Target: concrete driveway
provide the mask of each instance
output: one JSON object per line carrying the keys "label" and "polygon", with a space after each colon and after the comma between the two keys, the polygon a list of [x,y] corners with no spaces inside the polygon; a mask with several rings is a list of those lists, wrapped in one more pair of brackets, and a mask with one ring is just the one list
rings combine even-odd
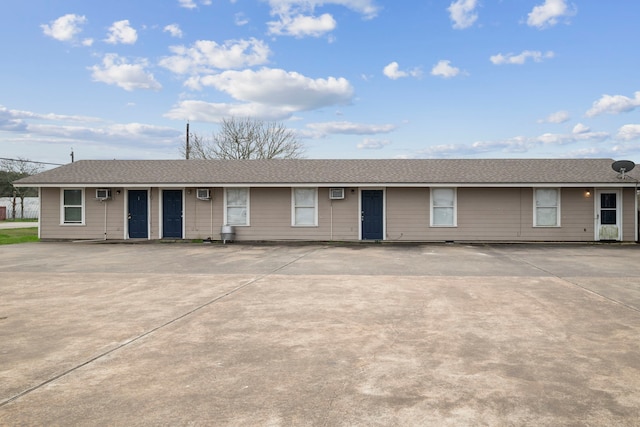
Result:
{"label": "concrete driveway", "polygon": [[520,426],[637,426],[640,418],[640,245],[279,245],[34,243],[0,247],[0,425],[65,425],[374,426]]}
{"label": "concrete driveway", "polygon": [[27,228],[38,227],[40,223],[36,222],[27,222],[19,221],[15,222],[11,221],[0,221],[0,230],[5,229],[10,229]]}

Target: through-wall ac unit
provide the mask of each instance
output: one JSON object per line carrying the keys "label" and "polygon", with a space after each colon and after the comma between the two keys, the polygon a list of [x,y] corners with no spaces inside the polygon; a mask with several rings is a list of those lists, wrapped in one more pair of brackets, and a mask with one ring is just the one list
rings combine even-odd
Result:
{"label": "through-wall ac unit", "polygon": [[345,195],[344,190],[344,188],[330,188],[329,193],[329,198],[333,200],[344,199]]}
{"label": "through-wall ac unit", "polygon": [[106,200],[111,198],[111,189],[96,189],[96,199],[102,200]]}
{"label": "through-wall ac unit", "polygon": [[199,188],[198,190],[197,188],[196,195],[197,199],[204,200],[210,200],[210,189],[204,188]]}

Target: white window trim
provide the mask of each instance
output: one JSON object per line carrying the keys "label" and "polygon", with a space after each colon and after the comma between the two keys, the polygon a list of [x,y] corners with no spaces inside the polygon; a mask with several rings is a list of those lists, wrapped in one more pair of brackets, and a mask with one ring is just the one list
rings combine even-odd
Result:
{"label": "white window trim", "polygon": [[[86,210],[85,195],[85,188],[72,187],[68,188],[60,188],[60,225],[65,226],[85,226],[85,214]],[[65,190],[81,190],[81,222],[65,222],[65,213],[64,194]],[[69,205],[72,206],[78,206],[76,205]]]}
{"label": "white window trim", "polygon": [[[237,227],[246,227],[250,226],[250,193],[251,195],[250,187],[225,187],[223,192],[224,196],[224,204],[223,221],[225,225],[231,225]],[[227,211],[228,211],[227,198],[227,190],[232,189],[238,190],[239,189],[245,189],[247,192],[246,213],[246,224],[228,224]]]}
{"label": "white window trim", "polygon": [[[439,228],[453,228],[457,227],[457,204],[458,206],[457,197],[457,187],[431,187],[429,191],[430,203],[430,227]],[[434,224],[434,201],[433,194],[435,189],[449,189],[453,190],[453,194],[454,198],[453,203],[453,224],[448,225]]]}
{"label": "white window trim", "polygon": [[[533,228],[561,228],[561,188],[557,187],[537,187],[533,189]],[[557,210],[556,215],[556,225],[537,225],[537,213],[536,198],[536,194],[537,190],[548,190],[552,189],[556,190],[557,197],[556,200],[556,206],[555,206]],[[547,207],[552,207],[551,205]]]}
{"label": "white window trim", "polygon": [[[318,227],[318,187],[291,187],[291,227]],[[314,224],[295,224],[296,216],[296,210],[295,197],[295,189],[309,189],[314,190],[314,206],[298,206],[301,207],[307,207],[305,208],[314,207]]]}

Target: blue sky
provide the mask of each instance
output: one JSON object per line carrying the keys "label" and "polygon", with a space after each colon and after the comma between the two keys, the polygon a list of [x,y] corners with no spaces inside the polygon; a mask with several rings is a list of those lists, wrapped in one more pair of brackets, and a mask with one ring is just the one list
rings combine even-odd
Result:
{"label": "blue sky", "polygon": [[67,164],[72,148],[77,159],[178,159],[188,120],[192,132],[208,137],[222,118],[236,116],[278,121],[295,131],[309,158],[529,158],[604,157],[640,161],[639,2],[628,0],[432,0],[406,1],[353,0],[47,0],[11,1],[0,6],[0,147],[0,156]]}

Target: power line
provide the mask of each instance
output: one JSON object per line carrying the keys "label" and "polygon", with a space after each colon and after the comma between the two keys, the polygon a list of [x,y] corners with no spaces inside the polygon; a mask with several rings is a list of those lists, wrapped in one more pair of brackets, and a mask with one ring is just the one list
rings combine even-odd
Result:
{"label": "power line", "polygon": [[17,159],[0,157],[0,160],[14,161],[18,162],[27,163],[31,163],[40,164],[51,165],[62,166],[63,164],[54,163],[48,162],[34,161],[22,159]]}

